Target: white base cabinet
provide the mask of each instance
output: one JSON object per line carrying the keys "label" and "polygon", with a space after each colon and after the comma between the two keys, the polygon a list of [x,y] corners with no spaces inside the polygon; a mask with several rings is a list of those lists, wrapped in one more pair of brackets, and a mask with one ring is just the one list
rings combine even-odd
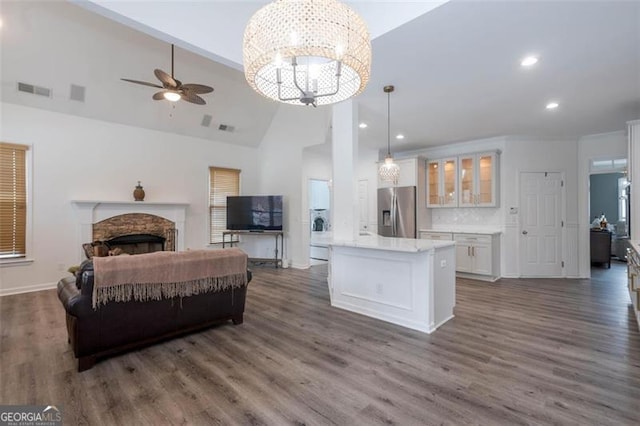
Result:
{"label": "white base cabinet", "polygon": [[628,284],[629,295],[632,303],[634,313],[639,326],[640,328],[640,242],[636,240],[632,240],[630,243],[631,247],[627,250]]}
{"label": "white base cabinet", "polygon": [[499,267],[500,255],[500,242],[498,233],[479,234],[431,231],[420,231],[419,235],[421,239],[443,240],[454,240],[456,245],[456,276],[488,281],[495,281],[500,278],[500,271]]}

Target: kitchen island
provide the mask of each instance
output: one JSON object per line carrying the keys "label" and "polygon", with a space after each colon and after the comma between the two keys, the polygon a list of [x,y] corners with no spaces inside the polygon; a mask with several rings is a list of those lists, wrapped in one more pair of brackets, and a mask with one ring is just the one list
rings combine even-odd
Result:
{"label": "kitchen island", "polygon": [[424,332],[430,333],[453,317],[453,309],[455,305],[455,245],[453,241],[440,241],[383,237],[376,235],[359,236],[355,241],[344,241],[334,240],[330,241],[329,287],[332,306],[358,313]]}

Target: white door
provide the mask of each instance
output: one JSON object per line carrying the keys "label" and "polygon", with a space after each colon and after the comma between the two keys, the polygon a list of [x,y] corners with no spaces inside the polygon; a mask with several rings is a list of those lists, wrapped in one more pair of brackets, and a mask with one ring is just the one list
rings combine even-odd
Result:
{"label": "white door", "polygon": [[562,204],[563,200],[562,191],[562,178],[560,173],[555,172],[523,172],[520,176],[520,271],[522,277],[562,277]]}
{"label": "white door", "polygon": [[359,211],[359,231],[368,231],[368,205],[369,201],[368,192],[368,180],[364,179],[363,180],[359,180],[358,185]]}

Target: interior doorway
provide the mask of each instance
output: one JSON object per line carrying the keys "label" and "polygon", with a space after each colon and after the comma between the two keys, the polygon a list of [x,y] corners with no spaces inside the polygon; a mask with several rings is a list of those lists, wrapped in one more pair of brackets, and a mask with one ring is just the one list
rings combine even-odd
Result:
{"label": "interior doorway", "polygon": [[310,260],[311,265],[323,264],[327,262],[329,258],[328,242],[331,238],[331,184],[330,180],[320,179],[309,179],[308,188],[310,234],[310,242],[309,246]]}
{"label": "interior doorway", "polygon": [[589,217],[591,225],[590,234],[590,257],[592,274],[599,273],[601,269],[608,269],[617,264],[626,264],[626,250],[628,246],[630,231],[629,223],[630,215],[630,185],[626,176],[626,170],[627,162],[626,158],[614,158],[612,159],[595,159],[590,162],[589,189]]}

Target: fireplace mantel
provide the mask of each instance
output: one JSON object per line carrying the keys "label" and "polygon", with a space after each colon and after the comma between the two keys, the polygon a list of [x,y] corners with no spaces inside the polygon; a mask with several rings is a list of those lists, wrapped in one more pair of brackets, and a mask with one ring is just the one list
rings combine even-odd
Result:
{"label": "fireplace mantel", "polygon": [[83,258],[82,243],[92,242],[93,224],[111,217],[129,213],[143,213],[150,214],[162,217],[174,222],[176,229],[176,251],[183,251],[185,246],[184,238],[185,232],[186,211],[189,205],[188,203],[172,202],[153,202],[86,200],[72,200],[71,202],[76,212],[77,224],[77,246],[80,259]]}

